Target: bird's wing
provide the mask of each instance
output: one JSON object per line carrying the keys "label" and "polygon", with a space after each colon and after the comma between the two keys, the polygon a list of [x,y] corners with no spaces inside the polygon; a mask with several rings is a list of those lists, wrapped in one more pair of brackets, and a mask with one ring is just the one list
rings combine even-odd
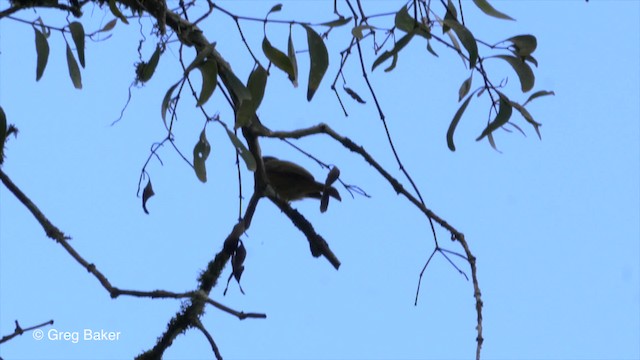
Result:
{"label": "bird's wing", "polygon": [[298,176],[302,178],[310,180],[315,181],[313,175],[305,169],[298,165],[292,162],[281,160],[273,159],[265,163],[265,166],[268,171],[276,173],[289,174],[289,176],[293,175]]}

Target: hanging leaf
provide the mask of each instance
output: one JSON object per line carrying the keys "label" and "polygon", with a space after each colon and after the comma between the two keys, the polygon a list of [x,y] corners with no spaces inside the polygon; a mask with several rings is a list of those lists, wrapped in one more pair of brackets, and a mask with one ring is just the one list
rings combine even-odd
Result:
{"label": "hanging leaf", "polygon": [[161,51],[160,45],[157,45],[155,50],[150,59],[148,63],[142,62],[139,63],[136,70],[137,80],[143,83],[149,81],[154,73],[156,68],[158,64]]}
{"label": "hanging leaf", "polygon": [[497,18],[508,20],[516,20],[509,16],[497,10],[490,5],[487,0],[473,0],[476,6],[486,14]]}
{"label": "hanging leaf", "polygon": [[453,5],[452,0],[448,0],[446,11],[444,18],[443,27],[442,25],[443,34],[449,32],[451,26],[446,23],[447,21],[458,22],[457,17],[457,11],[454,4]]}
{"label": "hanging leaf", "polygon": [[74,57],[70,47],[67,42],[66,49],[66,54],[69,74],[72,81],[76,89],[82,89],[81,74],[77,63]]}
{"label": "hanging leaf", "polygon": [[353,36],[360,40],[364,37],[363,32],[363,30],[373,30],[374,28],[373,26],[367,25],[361,25],[354,27],[351,31]]}
{"label": "hanging leaf", "polygon": [[529,97],[525,102],[523,105],[524,106],[533,100],[539,97],[550,95],[554,95],[556,94],[552,91],[549,91],[542,90],[538,91],[529,96]]}
{"label": "hanging leaf", "polygon": [[283,5],[281,4],[277,4],[273,6],[267,14],[267,16],[272,13],[281,11]]}
{"label": "hanging leaf", "polygon": [[42,76],[47,64],[50,49],[48,43],[46,36],[40,31],[34,27],[35,35],[35,39],[37,58],[36,81],[39,81]]}
{"label": "hanging leaf", "polygon": [[74,21],[69,24],[69,28],[71,32],[72,38],[75,44],[78,57],[80,64],[84,69],[85,65],[85,34],[83,26],[80,22]]}
{"label": "hanging leaf", "polygon": [[348,23],[352,20],[352,17],[344,18],[346,17],[340,16],[340,18],[332,21],[321,23],[320,25],[324,26],[333,27],[337,27],[342,26]]}
{"label": "hanging leaf", "polygon": [[129,24],[128,21],[125,16],[121,13],[116,4],[116,1],[114,0],[109,0],[108,3],[110,10],[114,16],[115,16],[120,19],[123,23],[128,24]]}
{"label": "hanging leaf", "polygon": [[535,77],[533,72],[529,65],[524,62],[520,59],[516,57],[507,55],[496,55],[492,57],[494,57],[502,59],[509,63],[514,70],[518,76],[521,84],[521,89],[523,93],[527,92],[533,88],[535,81]]}
{"label": "hanging leaf", "polygon": [[107,32],[111,30],[115,27],[117,23],[117,19],[113,19],[107,23],[103,28],[98,31],[99,32]]}
{"label": "hanging leaf", "polygon": [[252,121],[264,95],[268,75],[266,70],[259,64],[251,73],[247,82],[247,89],[250,93],[250,97],[242,100],[236,114],[235,129],[249,125]]}
{"label": "hanging leaf", "polygon": [[477,141],[482,139],[507,123],[511,117],[513,108],[510,100],[506,96],[501,93],[499,93],[500,98],[499,103],[499,109],[497,114],[494,120],[488,124],[481,134],[476,140]]}
{"label": "hanging leaf", "polygon": [[430,53],[436,57],[439,57],[437,53],[435,52],[431,46],[429,41],[427,41],[427,49]]}
{"label": "hanging leaf", "polygon": [[465,80],[461,85],[460,89],[459,90],[459,100],[457,101],[461,101],[468,93],[471,87],[472,81],[472,75],[470,75],[470,77]]}
{"label": "hanging leaf", "polygon": [[[511,104],[522,116],[528,123],[532,125],[538,136],[540,140],[541,139],[541,135],[539,129],[539,128],[542,124],[535,121],[532,116],[524,106],[514,102],[511,102]],[[519,130],[522,132],[521,128]]]}
{"label": "hanging leaf", "polygon": [[228,86],[231,88],[230,91],[234,96],[231,97],[236,99],[238,106],[244,99],[251,99],[251,94],[247,88],[241,80],[231,71],[227,71],[220,76],[225,75],[228,81]]}
{"label": "hanging leaf", "polygon": [[195,146],[193,152],[193,160],[194,168],[196,175],[201,182],[206,183],[207,179],[206,169],[205,162],[209,155],[211,150],[210,145],[206,137],[205,129],[203,129]]}
{"label": "hanging leaf", "polygon": [[[386,51],[379,56],[374,62],[372,66],[372,72],[379,65],[385,61],[392,56],[397,57],[399,51],[407,45],[412,38],[415,33],[411,32],[402,37],[402,38],[395,43],[394,47],[390,51]],[[395,62],[398,59],[394,59],[394,62],[391,67],[384,70],[388,72],[392,70],[395,66]]]}
{"label": "hanging leaf", "polygon": [[345,86],[345,87],[342,88],[355,100],[359,103],[364,104],[366,104],[366,100],[365,102],[355,91],[350,88]]}
{"label": "hanging leaf", "polygon": [[419,22],[415,19],[409,14],[406,4],[402,9],[397,12],[395,16],[395,26],[399,29],[407,33],[412,32],[427,39],[431,38],[430,30],[423,23]]}
{"label": "hanging leaf", "polygon": [[310,27],[303,24],[302,26],[304,27],[307,33],[308,49],[309,47],[310,65],[309,78],[307,96],[307,100],[310,101],[313,97],[321,82],[328,67],[329,62],[327,49],[321,37]]}
{"label": "hanging leaf", "polygon": [[518,57],[522,57],[524,58],[531,55],[537,47],[537,40],[535,36],[531,35],[518,35],[505,40],[510,42],[514,44],[515,49],[515,53]]}
{"label": "hanging leaf", "polygon": [[293,77],[290,76],[289,79],[293,84],[293,85],[296,89],[298,86],[298,70],[297,61],[295,53],[294,44],[293,44],[291,28],[290,29],[288,41],[288,57],[292,65],[293,73]]}
{"label": "hanging leaf", "polygon": [[150,214],[146,206],[147,202],[155,193],[154,193],[150,179],[149,180],[147,184],[143,190],[142,199],[142,205],[143,209],[146,214]]}
{"label": "hanging leaf", "polygon": [[214,43],[209,44],[199,51],[194,59],[190,64],[185,70],[184,75],[187,76],[191,71],[204,63],[206,58],[210,56],[215,48],[217,42],[212,42]]}
{"label": "hanging leaf", "polygon": [[179,84],[179,82],[169,88],[164,97],[161,106],[161,114],[163,121],[166,127],[166,114],[170,104],[172,98],[172,94],[175,89]]}
{"label": "hanging leaf", "polygon": [[290,80],[297,78],[290,58],[281,51],[273,47],[269,41],[266,36],[263,38],[262,47],[263,51],[268,59],[277,67],[283,71],[287,74]]}
{"label": "hanging leaf", "polygon": [[217,77],[218,73],[217,62],[214,58],[209,58],[206,62],[198,67],[201,73],[202,77],[202,85],[200,95],[197,102],[197,107],[204,105],[208,100],[213,93],[216,87],[217,83]]}
{"label": "hanging leaf", "polygon": [[251,153],[235,134],[228,129],[226,129],[228,135],[232,143],[239,153],[246,165],[248,170],[252,172],[256,170],[256,161]]}
{"label": "hanging leaf", "polygon": [[462,104],[455,114],[449,127],[446,136],[448,148],[452,151],[455,151],[455,147],[453,137],[456,128],[460,120],[470,101],[473,97],[473,93],[467,97],[467,98]]}
{"label": "hanging leaf", "polygon": [[478,52],[477,43],[472,33],[464,26],[458,22],[454,20],[449,20],[445,19],[444,24],[448,25],[455,32],[457,36],[460,40],[467,51],[469,56],[469,66],[471,69],[474,68],[478,59]]}

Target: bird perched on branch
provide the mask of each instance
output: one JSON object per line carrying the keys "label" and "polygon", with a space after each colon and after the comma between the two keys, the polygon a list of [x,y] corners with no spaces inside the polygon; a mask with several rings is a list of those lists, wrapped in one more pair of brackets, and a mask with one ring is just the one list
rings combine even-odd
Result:
{"label": "bird perched on branch", "polygon": [[[299,200],[305,198],[312,198],[321,199],[324,192],[328,195],[340,201],[341,197],[337,189],[329,184],[326,185],[316,181],[311,173],[302,167],[292,162],[282,160],[269,156],[264,156],[263,160],[265,167],[266,174],[271,185],[279,196],[284,200],[289,201]],[[334,178],[331,182],[335,181]]]}

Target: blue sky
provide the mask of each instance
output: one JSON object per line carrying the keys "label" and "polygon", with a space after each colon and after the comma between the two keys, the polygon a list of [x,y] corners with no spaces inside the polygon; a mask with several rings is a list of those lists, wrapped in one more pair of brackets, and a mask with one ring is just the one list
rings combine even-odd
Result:
{"label": "blue sky", "polygon": [[[428,54],[423,41],[414,41],[401,52],[397,68],[389,74],[378,69],[370,76],[405,165],[420,188],[428,206],[465,234],[476,257],[484,303],[484,359],[636,359],[640,357],[640,125],[640,1],[493,1],[496,7],[518,20],[512,23],[487,17],[465,1],[465,19],[476,37],[493,43],[513,35],[530,33],[538,36],[536,90],[554,90],[557,96],[536,100],[528,107],[541,126],[542,140],[516,115],[513,120],[528,134],[497,132],[498,153],[485,142],[474,141],[486,124],[488,105],[485,97],[472,101],[455,134],[457,152],[448,151],[444,135],[457,106],[457,90],[468,74],[458,58],[438,46],[439,59]],[[195,288],[197,275],[218,250],[237,218],[238,196],[233,150],[222,128],[210,125],[206,131],[213,150],[207,164],[209,181],[204,185],[169,146],[160,151],[163,165],[153,160],[149,168],[156,196],[149,201],[150,216],[143,213],[136,193],[138,177],[152,144],[165,136],[159,109],[164,92],[181,76],[175,49],[164,54],[154,78],[143,88],[136,88],[122,121],[110,127],[125,102],[137,55],[139,26],[118,24],[109,40],[88,43],[82,91],[74,90],[67,72],[61,35],[52,34],[50,60],[42,80],[35,82],[36,57],[31,26],[0,21],[0,105],[20,131],[18,139],[10,139],[3,169],[59,228],[71,236],[75,249],[107,275],[112,284],[125,289],[187,291]],[[472,286],[438,255],[425,273],[418,307],[413,306],[418,274],[434,245],[425,219],[359,158],[323,137],[297,141],[299,146],[340,167],[343,181],[363,187],[372,197],[351,197],[342,189],[343,200],[321,215],[316,201],[297,202],[293,206],[309,217],[343,263],[337,272],[324,260],[310,257],[306,240],[270,202],[261,202],[244,241],[248,251],[242,282],[245,296],[232,284],[226,298],[221,284],[210,295],[233,309],[266,313],[269,319],[240,321],[210,307],[202,320],[226,358],[333,359],[461,359],[475,356],[475,312]],[[25,327],[54,318],[56,324],[43,330],[81,332],[86,329],[122,332],[119,341],[104,342],[35,340],[28,333],[0,346],[0,356],[6,359],[127,359],[152,346],[180,305],[177,300],[152,300],[122,297],[115,300],[57,244],[47,238],[29,212],[4,187],[0,188],[0,335],[11,333],[16,319]],[[292,129],[325,122],[363,146],[400,179],[356,61],[347,66],[347,84],[367,101],[366,107],[346,99],[349,117],[345,118],[329,87],[338,65],[337,51],[346,48],[349,27],[334,30],[329,38],[330,68],[313,102],[306,103],[307,60],[300,54],[301,87],[294,90],[284,74],[273,69],[259,115],[271,129]],[[229,18],[218,14],[202,27],[243,80],[253,65]],[[189,157],[204,122],[186,95],[175,130],[177,146]],[[332,19],[332,6],[318,1],[286,2],[275,18],[317,21]],[[200,332],[190,331],[177,339],[165,358],[211,358],[211,350]],[[277,140],[263,140],[263,152],[296,161],[322,179],[324,171]],[[501,62],[486,63],[496,82],[508,76],[508,92],[521,103],[516,75]],[[239,14],[262,16],[276,2],[242,1],[221,4]],[[285,48],[288,26],[268,25],[268,35],[276,47]],[[227,121],[233,117],[218,91],[206,106]],[[260,54],[261,24],[242,23],[252,46]],[[112,18],[87,11],[87,32]],[[402,3],[364,2],[372,10],[396,11]],[[455,252],[462,250],[439,228],[439,241]],[[306,47],[304,29],[294,28],[297,49]],[[143,48],[144,58],[150,57],[156,42],[149,37]],[[250,174],[243,169],[244,190],[252,186]],[[33,20],[37,15],[25,11],[20,17]]]}

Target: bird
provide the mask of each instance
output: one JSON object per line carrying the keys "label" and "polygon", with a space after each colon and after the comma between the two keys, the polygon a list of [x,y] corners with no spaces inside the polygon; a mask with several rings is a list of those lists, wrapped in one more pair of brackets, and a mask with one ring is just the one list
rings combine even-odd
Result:
{"label": "bird", "polygon": [[279,197],[286,201],[294,201],[309,198],[322,199],[322,193],[326,191],[329,196],[341,201],[340,195],[336,188],[332,186],[328,186],[316,181],[312,174],[302,167],[292,162],[278,159],[271,156],[263,156],[263,162],[265,167],[265,171],[269,182]]}

